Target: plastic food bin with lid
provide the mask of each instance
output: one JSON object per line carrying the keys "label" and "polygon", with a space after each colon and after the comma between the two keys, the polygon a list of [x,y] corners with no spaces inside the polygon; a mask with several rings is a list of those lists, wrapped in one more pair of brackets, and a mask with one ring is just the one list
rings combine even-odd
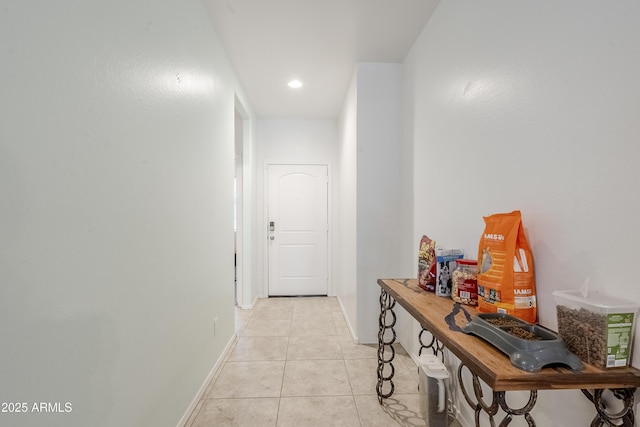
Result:
{"label": "plastic food bin with lid", "polygon": [[585,298],[580,291],[563,290],[553,292],[556,302],[558,331],[566,343],[568,348],[585,362],[597,367],[604,368],[625,367],[629,365],[631,360],[635,323],[639,306],[635,303],[598,292],[589,292]]}

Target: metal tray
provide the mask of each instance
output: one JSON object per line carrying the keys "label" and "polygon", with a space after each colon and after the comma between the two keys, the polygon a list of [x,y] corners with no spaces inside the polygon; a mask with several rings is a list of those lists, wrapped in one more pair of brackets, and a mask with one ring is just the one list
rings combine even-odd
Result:
{"label": "metal tray", "polygon": [[462,328],[463,332],[475,335],[485,340],[509,356],[511,363],[518,368],[530,372],[538,372],[545,366],[553,364],[563,364],[574,370],[581,370],[583,365],[579,358],[573,353],[568,350],[564,341],[559,334],[541,326],[532,324],[507,314],[501,313],[485,313],[478,315]]}

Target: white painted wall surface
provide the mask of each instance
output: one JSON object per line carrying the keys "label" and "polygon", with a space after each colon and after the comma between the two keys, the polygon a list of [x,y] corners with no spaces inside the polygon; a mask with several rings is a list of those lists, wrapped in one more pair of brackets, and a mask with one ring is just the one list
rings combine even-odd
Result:
{"label": "white painted wall surface", "polygon": [[[588,277],[593,288],[636,302],[640,301],[640,291],[633,275],[639,231],[640,199],[637,192],[640,124],[640,82],[640,35],[636,19],[640,14],[640,3],[635,1],[601,2],[592,1],[538,2],[493,1],[477,2],[442,1],[406,59],[407,97],[412,98],[411,123],[406,132],[414,143],[414,236],[425,233],[444,246],[462,248],[473,257],[484,226],[481,216],[520,208],[534,256],[540,323],[556,328],[554,290],[578,288]],[[538,425],[559,426],[589,425],[595,410],[579,391],[567,392],[541,392],[534,413]],[[636,346],[634,366],[640,366],[640,355]]]}
{"label": "white painted wall surface", "polygon": [[338,271],[337,292],[354,337],[360,343],[377,343],[380,289],[375,281],[382,277],[403,277],[411,274],[411,215],[410,191],[412,175],[407,171],[402,171],[402,161],[409,151],[401,139],[402,105],[402,68],[401,64],[359,63],[355,69],[349,89],[346,95],[340,119],[339,179],[339,227],[337,267]]}
{"label": "white painted wall surface", "polygon": [[[229,63],[199,1],[89,3],[71,0],[31,3],[7,0],[0,15],[0,56],[2,60],[0,88],[0,334],[4,346],[0,354],[0,402],[47,402],[73,405],[70,413],[36,414],[0,414],[0,424],[16,426],[176,426],[234,334],[233,295],[233,103],[238,86]],[[213,318],[219,318],[214,337]]]}
{"label": "white painted wall surface", "polygon": [[[406,204],[401,190],[405,184],[402,180],[402,141],[401,137],[402,109],[402,64],[358,63],[357,68],[357,235],[357,332],[359,343],[377,343],[380,287],[376,284],[379,277],[400,277],[409,273],[401,267],[407,263],[402,255],[403,249],[408,247],[410,213],[402,211]],[[409,256],[408,250],[404,255]]]}
{"label": "white painted wall surface", "polygon": [[[335,207],[331,197],[336,188],[332,178],[332,171],[337,157],[338,135],[337,120],[273,119],[261,119],[256,122],[255,138],[256,166],[259,170],[256,175],[255,199],[259,205],[256,210],[258,221],[254,244],[257,250],[258,278],[261,290],[259,296],[267,297],[267,254],[266,250],[267,234],[267,222],[265,204],[265,184],[264,173],[266,164],[270,163],[315,164],[329,164],[330,183],[329,202],[331,210]],[[330,210],[329,220],[330,274],[332,267],[333,211]],[[329,293],[333,294],[333,285],[329,282]]]}
{"label": "white painted wall surface", "polygon": [[356,325],[357,287],[357,275],[356,271],[357,259],[357,202],[356,198],[357,188],[357,72],[354,70],[339,119],[339,144],[336,177],[336,207],[338,214],[336,218],[335,249],[336,260],[334,272],[336,295],[340,303],[353,337],[357,339]]}

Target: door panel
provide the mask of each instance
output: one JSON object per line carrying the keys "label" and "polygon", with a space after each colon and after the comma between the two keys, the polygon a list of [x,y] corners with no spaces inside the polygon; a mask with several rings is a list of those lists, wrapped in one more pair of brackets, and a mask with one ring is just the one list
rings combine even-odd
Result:
{"label": "door panel", "polygon": [[326,295],[328,291],[328,263],[327,259],[328,221],[328,181],[326,165],[268,165],[268,241],[269,295]]}

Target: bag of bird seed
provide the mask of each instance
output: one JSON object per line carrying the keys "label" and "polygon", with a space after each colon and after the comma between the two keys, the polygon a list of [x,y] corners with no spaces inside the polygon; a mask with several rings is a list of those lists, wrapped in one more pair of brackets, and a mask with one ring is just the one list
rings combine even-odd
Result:
{"label": "bag of bird seed", "polygon": [[479,243],[478,256],[479,273],[477,277],[478,293],[478,308],[480,312],[491,313],[504,313],[509,314],[534,324],[537,318],[536,297],[532,253],[524,232],[520,211],[514,211],[510,213],[495,214],[484,218],[485,224],[485,229]]}

